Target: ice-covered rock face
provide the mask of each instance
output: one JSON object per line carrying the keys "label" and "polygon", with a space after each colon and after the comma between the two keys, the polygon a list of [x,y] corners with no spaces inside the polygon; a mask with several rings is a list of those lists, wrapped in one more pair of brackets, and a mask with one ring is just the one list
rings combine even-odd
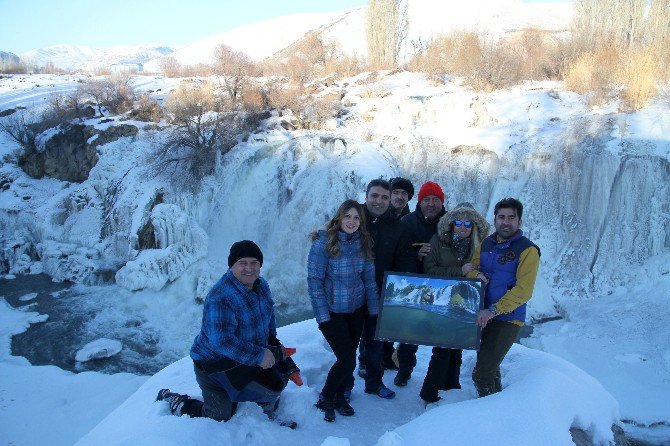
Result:
{"label": "ice-covered rock face", "polygon": [[27,272],[40,259],[44,270],[60,279],[82,281],[103,269],[116,271],[115,281],[130,289],[159,289],[182,278],[190,297],[202,299],[213,282],[225,272],[230,244],[246,238],[257,242],[265,254],[261,274],[270,281],[277,303],[293,306],[307,306],[306,259],[310,244],[309,233],[323,225],[343,200],[351,198],[364,202],[366,182],[378,177],[404,176],[413,181],[416,190],[426,180],[437,181],[444,189],[447,209],[467,200],[491,222],[495,203],[506,196],[518,197],[525,205],[522,229],[542,250],[539,291],[531,302],[530,317],[552,311],[552,301],[567,291],[580,293],[604,289],[625,281],[630,264],[670,250],[670,151],[669,109],[654,104],[634,114],[622,114],[612,110],[588,111],[577,95],[556,91],[557,83],[477,95],[453,84],[433,85],[417,74],[399,73],[368,82],[363,75],[332,87],[343,91],[347,113],[334,125],[323,131],[285,131],[271,118],[266,130],[255,134],[218,160],[214,175],[204,178],[197,193],[180,190],[151,164],[151,137],[158,131],[140,129],[135,138],[124,138],[97,146],[99,160],[81,185],[70,185],[51,179],[35,180],[26,177],[11,163],[0,167],[5,182],[0,195],[1,260],[6,272]]}

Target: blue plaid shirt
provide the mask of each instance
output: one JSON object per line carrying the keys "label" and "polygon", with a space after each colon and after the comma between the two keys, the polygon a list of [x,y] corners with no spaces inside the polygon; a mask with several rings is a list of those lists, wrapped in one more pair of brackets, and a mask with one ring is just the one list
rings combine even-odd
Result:
{"label": "blue plaid shirt", "polygon": [[190,354],[191,358],[198,361],[216,361],[225,357],[246,365],[257,365],[262,360],[263,350],[268,344],[269,335],[277,336],[272,296],[267,281],[260,276],[252,290],[247,288],[228,270],[209,292],[205,299],[201,331],[194,341]]}
{"label": "blue plaid shirt", "polygon": [[340,256],[332,257],[326,250],[327,237],[325,231],[319,231],[319,236],[313,243],[308,258],[308,289],[317,323],[322,323],[330,320],[330,312],[337,313],[351,313],[367,303],[368,314],[375,315],[379,313],[379,295],[375,279],[375,267],[373,261],[366,259],[362,249],[359,232],[355,232],[349,241],[344,231],[339,233]]}

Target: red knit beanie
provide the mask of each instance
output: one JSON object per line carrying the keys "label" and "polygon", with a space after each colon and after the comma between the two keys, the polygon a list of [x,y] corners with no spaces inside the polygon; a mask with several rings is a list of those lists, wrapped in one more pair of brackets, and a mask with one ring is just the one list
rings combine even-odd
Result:
{"label": "red knit beanie", "polygon": [[434,182],[428,181],[422,185],[419,191],[418,197],[418,201],[421,202],[423,198],[429,196],[433,195],[437,197],[444,203],[444,193],[442,189],[438,184]]}

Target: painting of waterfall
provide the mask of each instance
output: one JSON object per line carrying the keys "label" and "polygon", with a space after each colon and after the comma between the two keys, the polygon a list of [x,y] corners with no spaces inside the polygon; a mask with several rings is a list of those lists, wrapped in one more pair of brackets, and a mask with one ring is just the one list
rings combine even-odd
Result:
{"label": "painting of waterfall", "polygon": [[391,341],[413,344],[473,350],[479,350],[481,330],[476,324],[476,317],[483,304],[483,286],[481,280],[473,279],[441,277],[419,274],[407,274],[386,272],[382,293],[383,303],[375,337],[380,340]]}

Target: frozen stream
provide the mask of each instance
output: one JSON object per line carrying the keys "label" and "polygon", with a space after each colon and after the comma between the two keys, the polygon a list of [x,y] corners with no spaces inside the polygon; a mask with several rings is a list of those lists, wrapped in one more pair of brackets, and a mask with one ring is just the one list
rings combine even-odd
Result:
{"label": "frozen stream", "polygon": [[[153,375],[167,365],[187,355],[193,339],[199,329],[202,307],[190,301],[177,301],[174,297],[156,292],[131,292],[116,286],[106,286],[94,287],[52,282],[49,276],[44,275],[18,276],[13,280],[0,279],[0,294],[13,308],[24,308],[49,316],[45,322],[31,325],[25,332],[12,337],[11,349],[13,355],[26,357],[32,365],[54,365],[66,370],[77,372],[88,370],[110,373],[127,372],[140,375]],[[75,361],[76,352],[89,342],[102,337],[120,340],[123,345],[122,351],[113,357],[81,363]],[[280,326],[311,317],[311,311],[285,313],[278,311],[277,318]],[[34,299],[26,300],[33,293],[38,293]]]}

